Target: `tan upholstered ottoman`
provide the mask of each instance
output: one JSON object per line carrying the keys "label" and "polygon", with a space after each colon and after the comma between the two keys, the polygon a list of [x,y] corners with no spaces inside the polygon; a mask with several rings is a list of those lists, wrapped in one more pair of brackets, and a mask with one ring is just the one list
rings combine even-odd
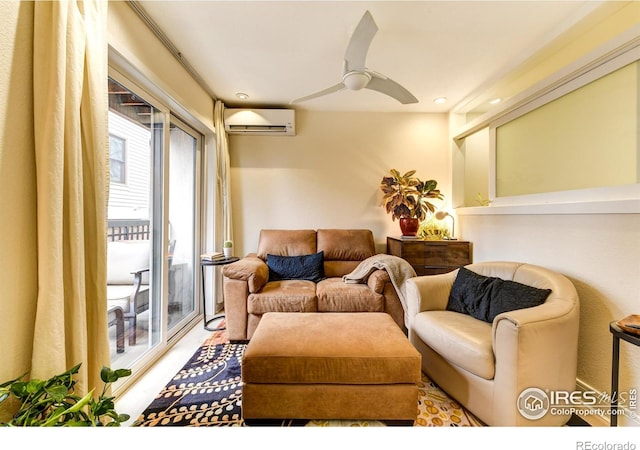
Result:
{"label": "tan upholstered ottoman", "polygon": [[243,391],[242,396],[242,412],[244,420],[250,424],[253,419],[360,419],[413,422],[417,416],[418,384],[421,378],[421,357],[392,318],[387,313],[268,313],[263,316],[245,351],[242,362]]}

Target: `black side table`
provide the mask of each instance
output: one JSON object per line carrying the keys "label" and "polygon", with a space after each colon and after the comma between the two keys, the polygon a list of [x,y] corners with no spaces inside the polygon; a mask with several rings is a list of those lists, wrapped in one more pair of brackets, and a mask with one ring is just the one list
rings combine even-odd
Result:
{"label": "black side table", "polygon": [[610,323],[610,331],[613,337],[612,367],[611,390],[611,409],[612,413],[610,417],[610,426],[613,427],[617,426],[617,414],[613,413],[614,409],[617,413],[618,404],[619,358],[620,341],[621,339],[636,346],[640,346],[640,336],[626,332],[617,325],[616,321]]}
{"label": "black side table", "polygon": [[[217,319],[224,317],[224,313],[218,315],[214,314],[214,317],[208,320],[206,316],[206,300],[204,280],[204,268],[207,266],[220,266],[232,263],[237,261],[241,258],[237,257],[231,257],[213,261],[205,260],[201,260],[201,270],[203,307],[203,314],[204,328],[209,331],[221,331],[226,328],[209,328],[208,324]],[[215,309],[215,301],[213,305]]]}

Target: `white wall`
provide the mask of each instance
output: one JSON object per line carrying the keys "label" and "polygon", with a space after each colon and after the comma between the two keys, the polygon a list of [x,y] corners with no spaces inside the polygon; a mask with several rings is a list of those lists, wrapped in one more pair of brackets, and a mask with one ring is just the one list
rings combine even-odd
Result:
{"label": "white wall", "polygon": [[393,221],[381,205],[380,181],[392,167],[404,172],[415,168],[420,179],[436,179],[445,196],[445,201],[450,199],[450,173],[447,137],[448,133],[447,116],[443,114],[317,112],[297,111],[297,137],[250,136],[230,135],[231,176],[233,203],[234,237],[237,255],[256,251],[260,228],[292,229],[345,228],[364,228],[372,230],[379,251],[386,250],[386,235],[399,235],[399,223]]}

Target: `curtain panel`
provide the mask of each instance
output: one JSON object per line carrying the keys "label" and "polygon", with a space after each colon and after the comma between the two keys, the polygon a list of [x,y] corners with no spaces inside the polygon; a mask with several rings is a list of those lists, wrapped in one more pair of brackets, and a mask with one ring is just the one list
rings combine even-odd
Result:
{"label": "curtain panel", "polygon": [[103,365],[110,365],[106,307],[106,210],[108,196],[107,79],[106,1],[75,1],[35,2],[33,53],[34,126],[37,205],[37,266],[38,286],[31,373],[31,377],[46,378],[82,362],[77,390],[83,393],[92,388],[102,386],[100,371]]}
{"label": "curtain panel", "polygon": [[231,208],[230,185],[230,163],[228,139],[224,124],[224,110],[225,106],[222,101],[217,100],[214,109],[214,124],[216,136],[217,169],[216,182],[216,216],[220,218],[222,229],[222,240],[233,240],[232,233],[232,219]]}

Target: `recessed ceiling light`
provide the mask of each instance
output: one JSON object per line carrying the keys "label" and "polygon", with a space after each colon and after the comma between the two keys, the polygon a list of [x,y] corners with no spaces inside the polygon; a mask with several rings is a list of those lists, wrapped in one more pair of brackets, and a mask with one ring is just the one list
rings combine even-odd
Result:
{"label": "recessed ceiling light", "polygon": [[433,100],[434,103],[438,104],[442,104],[446,103],[447,99],[446,97],[438,97]]}
{"label": "recessed ceiling light", "polygon": [[489,104],[493,105],[497,104],[501,102],[501,98],[495,98],[493,99],[488,102]]}
{"label": "recessed ceiling light", "polygon": [[240,93],[236,93],[236,97],[242,100],[245,100],[249,98],[249,96],[248,94],[239,92]]}

